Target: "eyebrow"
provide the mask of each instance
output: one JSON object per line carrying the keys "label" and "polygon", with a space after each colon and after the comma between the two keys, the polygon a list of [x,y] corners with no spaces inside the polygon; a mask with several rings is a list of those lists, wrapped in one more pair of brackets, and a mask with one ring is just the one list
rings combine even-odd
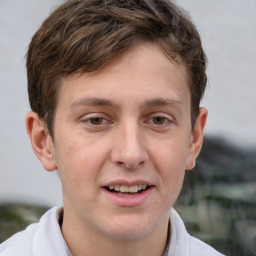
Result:
{"label": "eyebrow", "polygon": [[165,98],[153,98],[155,99],[150,99],[145,101],[145,105],[148,106],[152,107],[157,106],[172,106],[182,108],[183,106],[183,102],[178,100],[176,100]]}
{"label": "eyebrow", "polygon": [[82,105],[99,106],[106,106],[117,107],[117,103],[116,105],[113,101],[106,99],[100,98],[96,98],[92,97],[94,98],[80,98],[72,103],[70,106],[70,109],[72,109],[76,107],[77,106]]}
{"label": "eyebrow", "polygon": [[[119,108],[119,105],[112,101],[108,99],[93,97],[87,97],[85,98],[80,98],[72,103],[70,106],[70,110],[71,110],[77,106],[82,105],[94,106],[98,106],[105,107],[105,106]],[[165,98],[161,98],[159,97],[157,98],[149,99],[142,103],[141,106],[142,107],[146,106],[147,107],[164,106],[168,106],[180,108],[184,107],[182,101]]]}

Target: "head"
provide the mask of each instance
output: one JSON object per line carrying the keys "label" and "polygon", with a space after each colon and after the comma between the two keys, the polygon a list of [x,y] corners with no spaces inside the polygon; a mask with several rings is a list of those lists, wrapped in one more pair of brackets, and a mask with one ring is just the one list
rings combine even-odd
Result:
{"label": "head", "polygon": [[[114,239],[120,241],[132,241],[151,236],[152,240],[166,234],[161,231],[168,228],[169,210],[179,195],[186,169],[192,169],[202,144],[204,128],[208,110],[198,107],[206,84],[205,65],[205,57],[197,31],[185,13],[170,2],[162,0],[157,1],[149,0],[134,1],[110,0],[70,0],[59,7],[43,24],[33,38],[29,48],[27,60],[30,103],[33,111],[27,115],[27,128],[33,148],[46,170],[50,171],[58,169],[62,183],[64,207],[63,234],[71,239],[77,235],[97,235],[97,239]],[[72,225],[82,227],[75,230]]]}
{"label": "head", "polygon": [[77,72],[81,74],[98,70],[143,41],[153,42],[159,46],[169,60],[185,66],[188,76],[188,83],[191,99],[191,123],[193,127],[199,112],[199,105],[204,92],[207,80],[205,71],[206,67],[206,57],[202,48],[201,41],[197,31],[186,12],[171,2],[166,0],[155,1],[151,0],[134,1],[98,0],[70,0],[59,7],[46,19],[31,41],[27,54],[27,66],[29,101],[32,110],[37,113],[41,119],[45,121],[52,137],[54,136],[53,127],[61,79]]}

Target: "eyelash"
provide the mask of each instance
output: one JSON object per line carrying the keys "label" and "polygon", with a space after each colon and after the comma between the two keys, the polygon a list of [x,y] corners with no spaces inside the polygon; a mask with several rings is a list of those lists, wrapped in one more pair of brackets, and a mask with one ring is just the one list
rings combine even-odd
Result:
{"label": "eyelash", "polygon": [[[160,115],[155,115],[148,119],[144,121],[145,124],[152,125],[157,128],[158,126],[159,128],[164,127],[169,125],[173,122],[172,121],[171,119],[166,117],[159,114]],[[89,117],[81,121],[84,123],[93,128],[100,128],[104,125],[110,124],[113,123],[109,120],[103,117],[99,116],[94,116],[96,117]],[[95,122],[96,120],[96,124]]]}
{"label": "eyelash", "polygon": [[[105,120],[105,119],[100,117],[96,117],[94,118],[90,118],[88,121],[91,123],[89,124],[95,125],[97,126],[102,124],[103,120]],[[95,123],[98,123],[100,120],[100,124],[94,124],[93,121],[93,120],[97,122]]]}
{"label": "eyelash", "polygon": [[[171,122],[168,118],[161,116],[155,116],[153,117],[146,122],[151,123],[158,126],[162,126],[167,125]],[[157,124],[153,122],[156,121],[163,121],[163,123],[159,124],[159,123]]]}
{"label": "eyelash", "polygon": [[[94,127],[98,126],[108,123],[110,123],[110,121],[109,121],[105,118],[98,116],[94,117],[91,117],[83,120],[83,122],[87,123],[92,126],[96,126]],[[99,124],[95,124],[93,123],[94,121],[99,122],[100,120],[100,123]]]}

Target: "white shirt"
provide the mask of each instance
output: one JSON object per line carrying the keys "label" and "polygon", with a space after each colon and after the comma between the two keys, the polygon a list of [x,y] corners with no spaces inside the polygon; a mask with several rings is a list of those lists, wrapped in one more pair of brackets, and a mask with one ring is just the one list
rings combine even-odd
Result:
{"label": "white shirt", "polygon": [[[63,209],[59,207],[54,207],[44,214],[38,223],[29,225],[25,230],[16,234],[0,245],[0,256],[67,256],[71,255],[64,239],[62,235],[58,220],[59,220],[59,214]],[[189,235],[186,230],[183,222],[176,211],[172,208],[170,212],[171,229],[171,241],[164,255],[171,256],[221,256],[221,254],[208,245],[197,239]]]}

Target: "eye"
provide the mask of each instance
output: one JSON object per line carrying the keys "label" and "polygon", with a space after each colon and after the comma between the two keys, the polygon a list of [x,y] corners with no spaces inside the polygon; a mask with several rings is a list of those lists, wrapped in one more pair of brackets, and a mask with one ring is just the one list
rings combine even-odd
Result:
{"label": "eye", "polygon": [[167,124],[169,121],[167,118],[159,116],[154,117],[152,119],[152,123],[158,125],[160,125]]}
{"label": "eye", "polygon": [[95,117],[93,118],[89,118],[88,121],[90,124],[95,125],[95,126],[100,125],[106,122],[107,121],[103,118],[99,117]]}
{"label": "eye", "polygon": [[111,127],[112,127],[113,121],[113,119],[108,115],[104,113],[88,113],[81,117],[80,120],[79,120],[83,128],[84,129],[90,132],[94,132],[101,131],[105,130]]}
{"label": "eye", "polygon": [[170,119],[167,118],[163,116],[158,115],[160,116],[154,116],[149,119],[148,120],[146,123],[157,126],[165,126],[171,123]]}

